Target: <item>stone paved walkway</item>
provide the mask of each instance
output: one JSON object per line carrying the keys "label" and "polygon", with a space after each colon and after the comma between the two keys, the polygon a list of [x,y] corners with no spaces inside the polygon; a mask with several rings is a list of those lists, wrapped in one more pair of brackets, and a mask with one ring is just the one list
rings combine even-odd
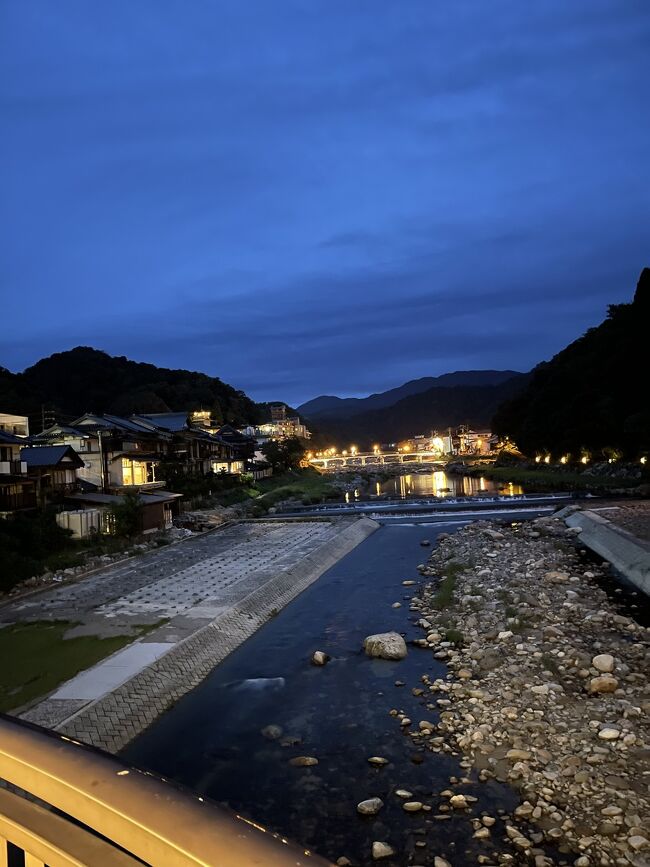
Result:
{"label": "stone paved walkway", "polygon": [[129,563],[109,568],[77,584],[50,590],[0,608],[0,622],[69,618],[78,624],[66,634],[124,634],[138,625],[156,623],[165,617],[170,620],[89,670],[76,676],[21,716],[28,719],[115,752],[152,722],[168,705],[202,681],[212,668],[266,621],[377,527],[371,520],[338,519],[333,521],[257,522],[243,523],[148,554]]}

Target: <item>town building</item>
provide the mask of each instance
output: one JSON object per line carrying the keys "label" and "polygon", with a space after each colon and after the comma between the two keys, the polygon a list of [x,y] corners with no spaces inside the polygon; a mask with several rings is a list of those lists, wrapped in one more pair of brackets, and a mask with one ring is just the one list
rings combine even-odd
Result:
{"label": "town building", "polygon": [[46,445],[20,448],[20,461],[25,464],[28,477],[34,482],[38,505],[44,505],[55,496],[61,497],[74,492],[79,488],[77,471],[83,467],[84,463],[75,450],[70,445]]}
{"label": "town building", "polygon": [[9,433],[16,436],[25,437],[29,437],[29,422],[27,416],[23,416],[4,413],[0,413],[0,432]]}
{"label": "town building", "polygon": [[28,477],[26,463],[21,460],[21,452],[25,444],[25,438],[0,429],[0,515],[4,515],[25,509],[35,508],[37,504],[35,484],[33,480]]}

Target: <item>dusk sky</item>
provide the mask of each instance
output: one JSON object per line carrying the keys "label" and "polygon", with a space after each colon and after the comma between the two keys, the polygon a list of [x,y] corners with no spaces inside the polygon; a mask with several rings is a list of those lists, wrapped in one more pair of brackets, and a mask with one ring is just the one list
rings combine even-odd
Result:
{"label": "dusk sky", "polygon": [[5,0],[0,5],[0,90],[2,365],[18,371],[44,356],[81,344],[169,367],[185,367],[217,375],[258,399],[283,399],[295,405],[319,394],[360,395],[392,387],[412,378],[471,368],[530,368],[603,319],[608,304],[631,300],[639,271],[650,262],[650,2],[646,0],[491,0],[407,0],[244,0],[226,3],[215,0]]}

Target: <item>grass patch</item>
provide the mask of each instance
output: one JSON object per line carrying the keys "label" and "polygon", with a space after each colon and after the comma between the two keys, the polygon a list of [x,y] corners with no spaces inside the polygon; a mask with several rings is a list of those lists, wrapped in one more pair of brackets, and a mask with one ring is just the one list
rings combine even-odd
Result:
{"label": "grass patch", "polygon": [[513,467],[482,467],[475,470],[469,470],[468,475],[481,475],[491,480],[523,485],[529,492],[553,490],[592,490],[612,488],[634,487],[640,484],[641,480],[590,475],[570,470],[564,471],[544,468],[528,469]]}
{"label": "grass patch", "polygon": [[452,603],[458,576],[468,569],[468,565],[458,561],[450,560],[444,567],[444,574],[438,585],[432,604],[436,610],[442,610],[449,607]]}
{"label": "grass patch", "polygon": [[456,646],[462,646],[464,643],[464,637],[463,633],[459,630],[455,628],[449,628],[445,630],[444,637],[446,641],[450,642]]}
{"label": "grass patch", "polygon": [[541,661],[543,670],[549,671],[559,678],[561,677],[561,672],[558,665],[557,661],[553,657],[548,654],[543,654]]}
{"label": "grass patch", "polygon": [[[19,707],[51,691],[60,684],[135,640],[134,636],[117,636],[106,638],[87,636],[65,639],[64,634],[76,624],[66,621],[53,621],[10,625],[0,629],[0,711],[5,712]],[[144,627],[144,631],[156,627]]]}

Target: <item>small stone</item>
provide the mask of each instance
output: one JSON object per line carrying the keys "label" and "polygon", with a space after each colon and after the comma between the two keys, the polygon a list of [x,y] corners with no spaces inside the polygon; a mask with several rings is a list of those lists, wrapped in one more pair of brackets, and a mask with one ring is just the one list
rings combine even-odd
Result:
{"label": "small stone", "polygon": [[277,725],[271,724],[261,729],[261,734],[266,738],[270,740],[275,740],[279,739],[283,735],[283,728]]}
{"label": "small stone", "polygon": [[411,798],[413,793],[411,791],[403,789],[398,789],[394,792],[396,796],[403,799],[407,799]]}
{"label": "small stone", "polygon": [[403,811],[404,810],[407,812],[417,812],[423,809],[423,803],[419,801],[407,801],[402,804]]}
{"label": "small stone", "polygon": [[384,805],[384,803],[379,797],[373,797],[362,801],[357,804],[357,811],[363,815],[374,815],[378,813]]}
{"label": "small stone", "polygon": [[336,863],[337,867],[351,867],[352,863],[347,857],[343,856],[342,856],[337,859]]}
{"label": "small stone", "polygon": [[406,580],[402,581],[402,583],[403,586],[412,586],[416,584],[416,581],[414,580]]}
{"label": "small stone", "polygon": [[618,687],[618,681],[612,675],[603,675],[590,679],[589,690],[591,694],[606,694],[615,692]]}
{"label": "small stone", "polygon": [[383,766],[389,763],[387,758],[377,756],[373,756],[367,759],[367,762],[375,766]]}
{"label": "small stone", "polygon": [[519,749],[509,749],[506,754],[506,758],[512,761],[528,761],[531,757],[531,753],[527,751]]}
{"label": "small stone", "polygon": [[506,640],[512,637],[513,636],[513,632],[509,630],[503,630],[505,631],[500,631],[497,635],[497,639],[500,640]]}
{"label": "small stone", "polygon": [[324,652],[318,650],[313,653],[311,659],[311,663],[316,666],[323,666],[330,660],[330,656]]}
{"label": "small stone", "polygon": [[374,860],[378,860],[389,857],[395,854],[396,850],[387,843],[378,841],[374,841],[372,844],[372,856]]}
{"label": "small stone", "polygon": [[491,835],[489,830],[487,827],[483,827],[476,830],[473,836],[477,839],[489,839]]}
{"label": "small stone", "polygon": [[608,817],[611,817],[621,815],[623,812],[622,808],[614,805],[604,807],[601,811],[602,814]]}
{"label": "small stone", "polygon": [[646,837],[639,835],[633,835],[627,839],[627,843],[633,850],[638,851],[646,849],[650,844],[650,843]]}
{"label": "small stone", "polygon": [[434,856],[434,867],[452,867],[452,865],[445,859],[439,856]]}
{"label": "small stone", "polygon": [[609,673],[613,672],[615,665],[615,660],[613,656],[609,654],[600,654],[593,657],[592,662],[593,667],[603,673]]}
{"label": "small stone", "polygon": [[607,727],[600,730],[598,734],[598,737],[603,740],[610,741],[617,740],[620,736],[620,730],[612,727]]}
{"label": "small stone", "polygon": [[457,794],[452,796],[449,800],[449,802],[453,809],[466,809],[469,805],[465,795],[461,794]]}
{"label": "small stone", "polygon": [[400,608],[402,607],[400,602],[395,602],[390,606],[395,609]]}
{"label": "small stone", "polygon": [[309,756],[298,756],[300,757],[295,757],[289,760],[289,764],[295,767],[308,767],[318,765],[319,761],[317,758]]}

